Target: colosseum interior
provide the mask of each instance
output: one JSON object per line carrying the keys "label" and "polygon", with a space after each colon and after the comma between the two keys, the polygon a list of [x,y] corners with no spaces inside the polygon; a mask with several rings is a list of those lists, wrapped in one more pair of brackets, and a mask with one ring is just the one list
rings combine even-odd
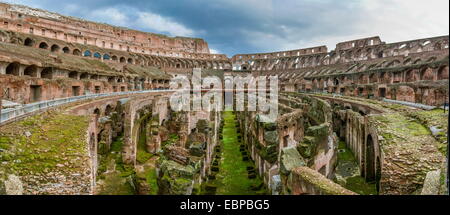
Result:
{"label": "colosseum interior", "polygon": [[[340,42],[333,51],[323,46],[268,53],[238,54],[230,58],[222,54],[211,54],[207,42],[200,38],[171,37],[92,22],[24,6],[0,3],[0,194],[81,194],[132,195],[178,194],[185,195],[218,194],[242,194],[293,195],[308,194],[346,195],[397,195],[447,194],[447,158],[449,59],[449,38],[445,36],[390,43],[377,36]],[[208,75],[242,77],[278,77],[278,114],[274,122],[261,121],[261,110],[213,110],[175,111],[171,108],[170,99],[174,92],[170,83],[172,78],[180,76],[191,77],[199,70]],[[200,93],[207,93],[210,87],[204,86]]]}

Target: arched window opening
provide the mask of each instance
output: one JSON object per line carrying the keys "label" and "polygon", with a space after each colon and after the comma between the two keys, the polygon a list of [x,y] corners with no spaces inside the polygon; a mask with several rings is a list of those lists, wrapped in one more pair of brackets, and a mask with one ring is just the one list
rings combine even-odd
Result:
{"label": "arched window opening", "polygon": [[94,53],[93,57],[94,55],[94,59],[95,58],[101,59],[101,54],[97,52],[95,53]]}
{"label": "arched window opening", "polygon": [[448,79],[449,77],[449,72],[448,67],[444,67],[446,66],[439,68],[437,75],[437,79],[439,80]]}
{"label": "arched window opening", "polygon": [[44,49],[48,49],[48,44],[44,42],[42,42],[39,44],[39,48]]}
{"label": "arched window opening", "polygon": [[84,73],[80,75],[80,79],[83,80],[84,79],[88,79],[88,75],[89,77],[88,73]]}
{"label": "arched window opening", "polygon": [[48,68],[44,68],[41,73],[41,78],[52,79],[53,77],[53,69],[50,67],[46,67]]}
{"label": "arched window opening", "polygon": [[31,47],[34,46],[35,43],[34,40],[33,40],[30,38],[26,38],[24,42],[24,45],[27,46]]}
{"label": "arched window opening", "polygon": [[95,114],[97,118],[99,118],[101,114],[101,112],[99,108],[96,108],[93,113]]}
{"label": "arched window opening", "polygon": [[60,48],[58,45],[54,44],[53,46],[52,44],[51,51],[52,52],[59,52]]}
{"label": "arched window opening", "polygon": [[74,49],[73,51],[73,55],[80,56],[81,56],[81,51],[78,49]]}
{"label": "arched window opening", "polygon": [[91,57],[92,55],[92,53],[88,50],[87,49],[84,53],[84,56],[87,57]]}
{"label": "arched window opening", "polygon": [[113,108],[109,105],[107,105],[105,109],[105,116],[107,116],[112,112]]}
{"label": "arched window opening", "polygon": [[20,70],[20,64],[16,62],[9,64],[6,69],[6,74],[17,76],[19,76]]}
{"label": "arched window opening", "polygon": [[110,60],[111,58],[108,54],[104,54],[103,57],[104,60]]}
{"label": "arched window opening", "polygon": [[63,50],[63,53],[69,54],[70,53],[70,49],[67,47],[65,47],[61,50]]}
{"label": "arched window opening", "polygon": [[34,65],[26,67],[24,71],[24,75],[32,77],[37,77],[37,67]]}
{"label": "arched window opening", "polygon": [[76,79],[78,79],[78,72],[74,71],[73,71],[69,73],[69,78]]}

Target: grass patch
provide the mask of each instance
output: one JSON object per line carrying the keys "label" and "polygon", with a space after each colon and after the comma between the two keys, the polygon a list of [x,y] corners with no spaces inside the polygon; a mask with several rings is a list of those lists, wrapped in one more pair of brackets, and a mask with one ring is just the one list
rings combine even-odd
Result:
{"label": "grass patch", "polygon": [[250,161],[243,161],[241,152],[239,150],[239,142],[237,138],[238,135],[236,130],[235,121],[235,117],[232,112],[227,111],[223,113],[224,120],[222,154],[221,160],[219,164],[220,171],[217,173],[216,178],[212,184],[217,187],[216,195],[254,195],[259,194],[258,191],[251,190],[251,187],[255,187],[262,183],[262,179],[258,177],[254,179],[248,179],[247,166],[254,166]]}

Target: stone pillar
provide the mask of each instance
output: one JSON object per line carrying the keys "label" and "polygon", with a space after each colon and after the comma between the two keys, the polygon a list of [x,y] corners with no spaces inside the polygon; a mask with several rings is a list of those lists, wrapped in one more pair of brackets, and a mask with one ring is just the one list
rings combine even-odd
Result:
{"label": "stone pillar", "polygon": [[43,69],[44,68],[40,68],[38,67],[36,71],[36,74],[37,78],[41,78],[41,73]]}
{"label": "stone pillar", "polygon": [[5,63],[1,62],[0,65],[0,76],[2,74],[6,74],[6,68],[9,64],[10,63]]}
{"label": "stone pillar", "polygon": [[20,65],[19,68],[19,76],[24,76],[24,70],[25,70],[27,66],[25,65]]}

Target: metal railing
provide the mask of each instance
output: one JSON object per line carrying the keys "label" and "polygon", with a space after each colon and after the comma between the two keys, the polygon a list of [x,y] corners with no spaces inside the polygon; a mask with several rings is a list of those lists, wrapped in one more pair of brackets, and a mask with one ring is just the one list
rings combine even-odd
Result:
{"label": "metal railing", "polygon": [[393,100],[384,98],[383,101],[391,103],[404,105],[417,108],[428,110],[431,110],[436,108],[436,106],[431,106],[423,104],[410,102],[397,100]]}
{"label": "metal railing", "polygon": [[99,98],[104,97],[125,95],[140,94],[144,93],[159,92],[170,92],[174,90],[145,90],[143,91],[138,91],[120,92],[108,93],[94,94],[79,96],[56,99],[38,102],[35,103],[25,104],[15,108],[2,109],[0,117],[0,124],[31,113],[40,111],[48,108],[70,103],[83,100]]}

